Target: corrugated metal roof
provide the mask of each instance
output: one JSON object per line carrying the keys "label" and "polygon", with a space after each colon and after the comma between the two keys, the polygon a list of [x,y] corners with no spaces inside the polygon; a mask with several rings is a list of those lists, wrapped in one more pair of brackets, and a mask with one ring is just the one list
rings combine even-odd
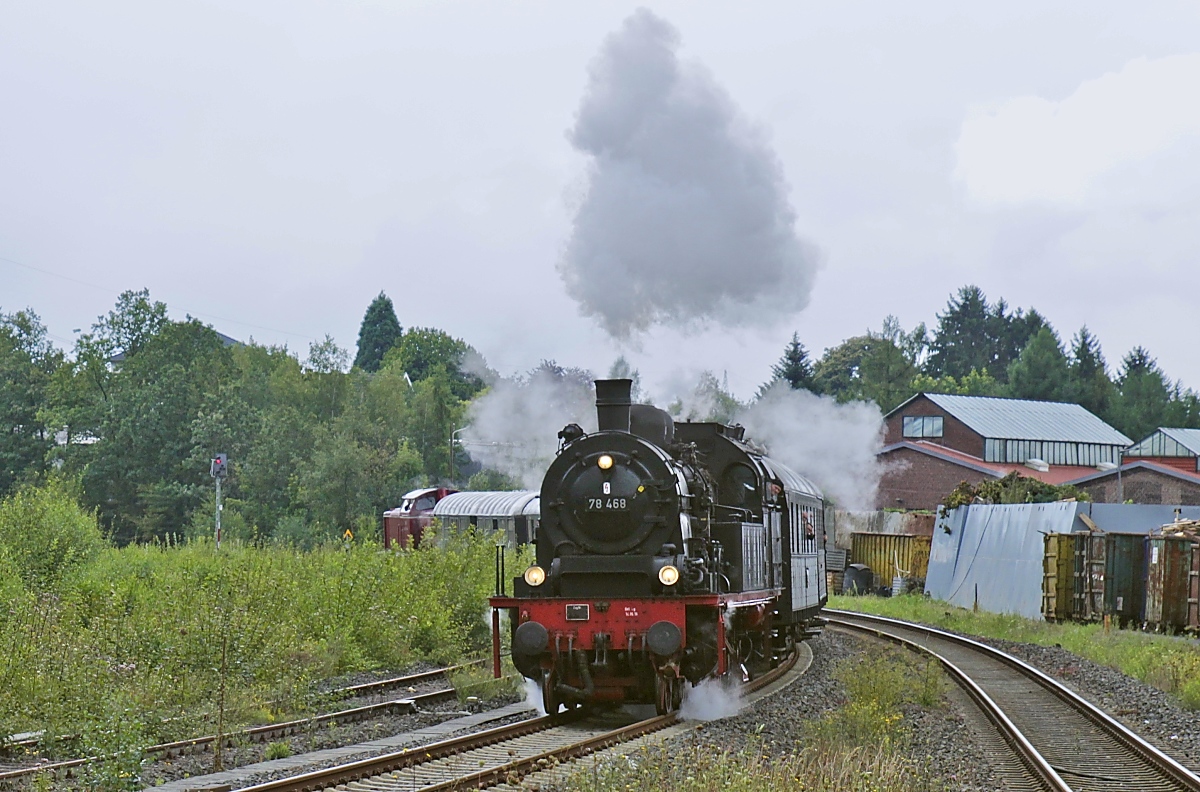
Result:
{"label": "corrugated metal roof", "polygon": [[823,495],[821,491],[813,482],[793,471],[774,459],[763,458],[764,465],[776,475],[784,485],[784,488],[806,494],[818,499],[822,499]]}
{"label": "corrugated metal roof", "polygon": [[1104,445],[1127,446],[1133,443],[1130,439],[1078,404],[986,397],[937,394],[923,394],[933,402],[985,438],[1090,443]]}
{"label": "corrugated metal roof", "polygon": [[468,516],[485,517],[505,517],[522,515],[531,502],[539,497],[539,491],[476,491],[474,492],[460,492],[448,495],[436,503],[433,512],[434,517],[464,517]]}
{"label": "corrugated metal roof", "polygon": [[1200,455],[1200,429],[1190,428],[1161,428],[1158,430],[1170,437],[1193,453]]}

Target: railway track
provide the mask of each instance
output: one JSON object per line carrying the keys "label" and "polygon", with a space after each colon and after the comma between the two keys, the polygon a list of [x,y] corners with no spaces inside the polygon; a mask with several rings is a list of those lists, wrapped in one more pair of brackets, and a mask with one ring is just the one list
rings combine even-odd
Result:
{"label": "railway track", "polygon": [[[532,719],[436,743],[243,788],[237,792],[310,792],[334,787],[362,792],[442,792],[480,789],[516,781],[532,773],[666,728],[678,722],[674,713],[637,721],[618,710],[586,717],[576,713]],[[757,690],[777,680],[796,663],[795,652],[785,663],[749,683],[749,690]]]}
{"label": "railway track", "polygon": [[825,611],[830,627],[873,635],[934,656],[982,710],[1019,762],[1019,770],[1005,788],[1075,792],[1174,792],[1185,791],[1200,792],[1200,778],[1120,723],[1052,678],[1012,656],[981,643],[929,627],[876,616],[840,611]]}
{"label": "railway track", "polygon": [[[317,726],[358,722],[390,714],[419,711],[423,707],[453,699],[457,696],[456,688],[448,687],[417,693],[414,688],[435,682],[453,672],[484,661],[479,661],[339,688],[327,692],[330,697],[343,700],[383,694],[398,690],[407,693],[399,698],[340,710],[307,718],[255,727],[224,735],[222,744],[231,744],[237,741],[263,743],[296,734]],[[54,762],[27,763],[15,762],[0,762],[0,790],[42,774],[57,778],[70,776],[81,767],[99,761],[99,756]],[[146,753],[155,757],[169,758],[211,749],[218,739],[214,734],[147,747]],[[5,747],[8,752],[36,749],[39,739],[32,738],[8,743]]]}

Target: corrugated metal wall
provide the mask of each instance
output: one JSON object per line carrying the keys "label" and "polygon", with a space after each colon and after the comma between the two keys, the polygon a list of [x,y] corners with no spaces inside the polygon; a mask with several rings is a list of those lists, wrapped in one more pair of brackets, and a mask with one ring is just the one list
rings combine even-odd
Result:
{"label": "corrugated metal wall", "polygon": [[891,587],[894,576],[921,579],[926,577],[930,553],[931,537],[920,535],[898,535],[863,533],[852,533],[851,562],[868,565],[873,572],[876,587]]}

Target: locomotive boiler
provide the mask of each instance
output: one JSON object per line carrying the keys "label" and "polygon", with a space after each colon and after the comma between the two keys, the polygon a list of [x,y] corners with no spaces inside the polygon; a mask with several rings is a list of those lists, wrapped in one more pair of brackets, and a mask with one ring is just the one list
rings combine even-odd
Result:
{"label": "locomotive boiler", "polygon": [[[631,380],[596,381],[598,431],[589,434],[573,423],[560,431],[561,448],[545,474],[541,489],[541,521],[536,538],[536,562],[513,580],[513,595],[492,597],[493,613],[508,612],[513,663],[522,675],[539,683],[546,712],[597,702],[654,703],[661,714],[680,706],[683,684],[734,675],[743,681],[769,668],[792,651],[794,643],[815,632],[826,597],[824,555],[825,501],[812,483],[768,458],[745,438],[741,427],[708,422],[675,423],[668,413],[652,406],[630,404]],[[494,649],[499,654],[501,620],[493,617]]]}

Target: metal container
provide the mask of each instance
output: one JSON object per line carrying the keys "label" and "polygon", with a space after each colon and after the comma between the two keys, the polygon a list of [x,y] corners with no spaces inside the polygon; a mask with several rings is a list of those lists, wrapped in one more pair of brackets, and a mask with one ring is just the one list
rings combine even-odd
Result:
{"label": "metal container", "polygon": [[1146,569],[1145,536],[1141,534],[1106,533],[1105,538],[1104,612],[1111,615],[1120,625],[1140,623],[1143,619],[1146,595],[1145,580]]}
{"label": "metal container", "polygon": [[1079,621],[1101,621],[1105,612],[1105,583],[1107,551],[1107,534],[1098,531],[1075,533],[1075,576],[1074,587],[1076,598],[1074,610],[1074,618]]}
{"label": "metal container", "polygon": [[1076,539],[1072,534],[1049,533],[1044,536],[1043,601],[1043,617],[1049,621],[1061,621],[1071,619],[1074,615],[1076,600],[1075,584],[1077,579],[1076,570]]}
{"label": "metal container", "polygon": [[851,536],[851,560],[855,563],[868,565],[874,573],[872,587],[876,589],[890,587],[894,577],[923,581],[927,573],[931,542],[930,536],[912,534],[894,535],[854,532]]}
{"label": "metal container", "polygon": [[1190,620],[1189,607],[1191,594],[1195,544],[1188,536],[1151,536],[1146,540],[1147,550],[1145,618],[1146,625],[1157,631],[1172,633],[1180,632],[1188,628]]}

